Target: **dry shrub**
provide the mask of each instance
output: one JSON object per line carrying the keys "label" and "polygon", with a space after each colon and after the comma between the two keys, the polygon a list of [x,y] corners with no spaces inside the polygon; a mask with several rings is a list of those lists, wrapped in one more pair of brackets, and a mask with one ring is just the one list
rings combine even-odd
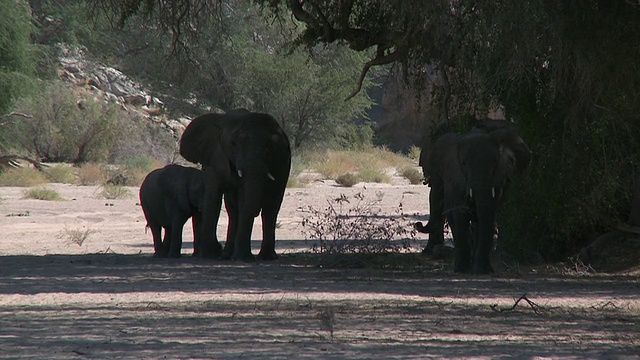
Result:
{"label": "dry shrub", "polygon": [[326,178],[331,179],[336,179],[340,176],[349,173],[355,174],[361,181],[372,182],[380,182],[387,183],[392,181],[387,173],[387,169],[401,169],[412,165],[412,161],[405,156],[390,151],[382,147],[369,147],[362,150],[353,150],[327,151],[314,155],[306,155],[306,158],[312,159],[312,162],[308,163],[311,168],[315,169]]}
{"label": "dry shrub", "polygon": [[104,198],[112,200],[113,199],[121,199],[129,197],[130,193],[129,189],[121,185],[109,184],[108,183],[103,185],[103,190],[101,194]]}
{"label": "dry shrub", "polygon": [[414,185],[421,184],[423,181],[424,177],[422,173],[414,167],[405,167],[400,172],[403,177],[407,178],[410,182],[410,184]]}
{"label": "dry shrub", "polygon": [[358,173],[358,177],[361,181],[365,182],[376,183],[391,183],[391,178],[384,169],[377,168],[371,167],[361,167]]}
{"label": "dry shrub", "polygon": [[421,148],[417,146],[414,145],[409,148],[407,155],[410,159],[417,161],[419,160],[421,152]]}
{"label": "dry shrub", "polygon": [[77,177],[76,173],[77,169],[70,164],[64,164],[60,163],[49,167],[44,170],[51,182],[56,183],[75,184],[77,181]]}
{"label": "dry shrub", "polygon": [[37,187],[35,188],[25,189],[23,192],[24,198],[29,199],[33,199],[51,201],[56,201],[63,200],[59,193],[54,190],[43,187]]}
{"label": "dry shrub", "polygon": [[77,172],[78,180],[79,184],[85,186],[102,184],[107,180],[107,176],[106,172],[99,164],[91,163],[86,163],[79,168]]}
{"label": "dry shrub", "polygon": [[4,171],[0,173],[0,186],[29,187],[41,185],[48,183],[46,176],[41,172],[37,170],[29,168],[19,168],[15,169],[11,169]]}
{"label": "dry shrub", "polygon": [[355,175],[351,173],[347,173],[339,176],[335,179],[336,183],[344,187],[351,187],[358,183],[358,177]]}
{"label": "dry shrub", "polygon": [[302,211],[306,213],[303,217],[302,223],[305,240],[316,240],[320,242],[312,247],[312,251],[325,254],[380,254],[406,252],[411,250],[410,242],[415,236],[415,231],[404,214],[401,202],[395,214],[382,214],[378,206],[382,200],[384,193],[376,192],[376,198],[371,200],[361,193],[355,194],[351,200],[343,194],[337,198],[327,201],[328,205],[321,209],[309,206]]}

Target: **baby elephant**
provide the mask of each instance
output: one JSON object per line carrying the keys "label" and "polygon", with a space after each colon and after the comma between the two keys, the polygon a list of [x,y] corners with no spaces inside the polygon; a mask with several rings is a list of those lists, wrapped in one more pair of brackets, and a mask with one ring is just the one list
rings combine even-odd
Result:
{"label": "baby elephant", "polygon": [[[204,180],[202,170],[171,164],[163,168],[154,170],[147,175],[140,187],[140,203],[148,225],[152,232],[154,245],[154,257],[166,257],[177,258],[181,256],[183,226],[191,216],[194,233],[194,256],[198,250],[199,231],[201,227],[204,192]],[[164,240],[161,236],[161,228],[164,228]]]}

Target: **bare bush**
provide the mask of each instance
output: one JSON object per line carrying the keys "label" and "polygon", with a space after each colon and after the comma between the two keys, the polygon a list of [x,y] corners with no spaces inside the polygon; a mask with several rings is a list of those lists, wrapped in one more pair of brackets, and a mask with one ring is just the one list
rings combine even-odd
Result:
{"label": "bare bush", "polygon": [[378,206],[385,195],[381,192],[376,192],[376,199],[367,199],[363,193],[356,193],[351,200],[343,194],[333,200],[327,200],[328,206],[320,209],[310,206],[303,210],[307,215],[302,219],[303,232],[306,240],[317,240],[320,242],[312,246],[312,251],[327,254],[377,254],[406,252],[411,249],[411,242],[415,237],[415,232],[403,212],[402,203],[400,203],[394,214],[383,214]]}

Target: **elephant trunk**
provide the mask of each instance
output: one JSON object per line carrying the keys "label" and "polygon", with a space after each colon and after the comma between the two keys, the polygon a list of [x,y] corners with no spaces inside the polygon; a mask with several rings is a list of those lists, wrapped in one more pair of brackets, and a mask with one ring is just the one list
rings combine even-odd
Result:
{"label": "elephant trunk", "polygon": [[495,223],[497,211],[497,203],[500,193],[500,189],[492,186],[487,186],[483,187],[476,187],[476,191],[470,190],[472,194],[472,213],[476,213],[472,224],[472,235],[474,252],[473,265],[473,272],[477,274],[484,274],[492,272],[489,257],[493,244],[493,238],[495,231]]}

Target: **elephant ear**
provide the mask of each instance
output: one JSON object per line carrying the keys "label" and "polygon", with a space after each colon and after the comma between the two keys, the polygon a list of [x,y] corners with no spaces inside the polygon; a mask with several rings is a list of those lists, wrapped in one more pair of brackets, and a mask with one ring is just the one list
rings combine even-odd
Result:
{"label": "elephant ear", "polygon": [[185,129],[180,140],[180,146],[179,153],[187,160],[194,163],[198,163],[204,166],[210,166],[213,158],[213,154],[214,150],[219,143],[222,132],[222,123],[224,119],[224,114],[219,114],[210,113],[194,118]]}
{"label": "elephant ear", "polygon": [[522,138],[516,133],[515,129],[502,129],[491,132],[491,134],[498,142],[500,146],[500,163],[504,166],[503,168],[509,177],[515,173],[524,171],[528,167],[531,157],[531,152],[530,150]]}

